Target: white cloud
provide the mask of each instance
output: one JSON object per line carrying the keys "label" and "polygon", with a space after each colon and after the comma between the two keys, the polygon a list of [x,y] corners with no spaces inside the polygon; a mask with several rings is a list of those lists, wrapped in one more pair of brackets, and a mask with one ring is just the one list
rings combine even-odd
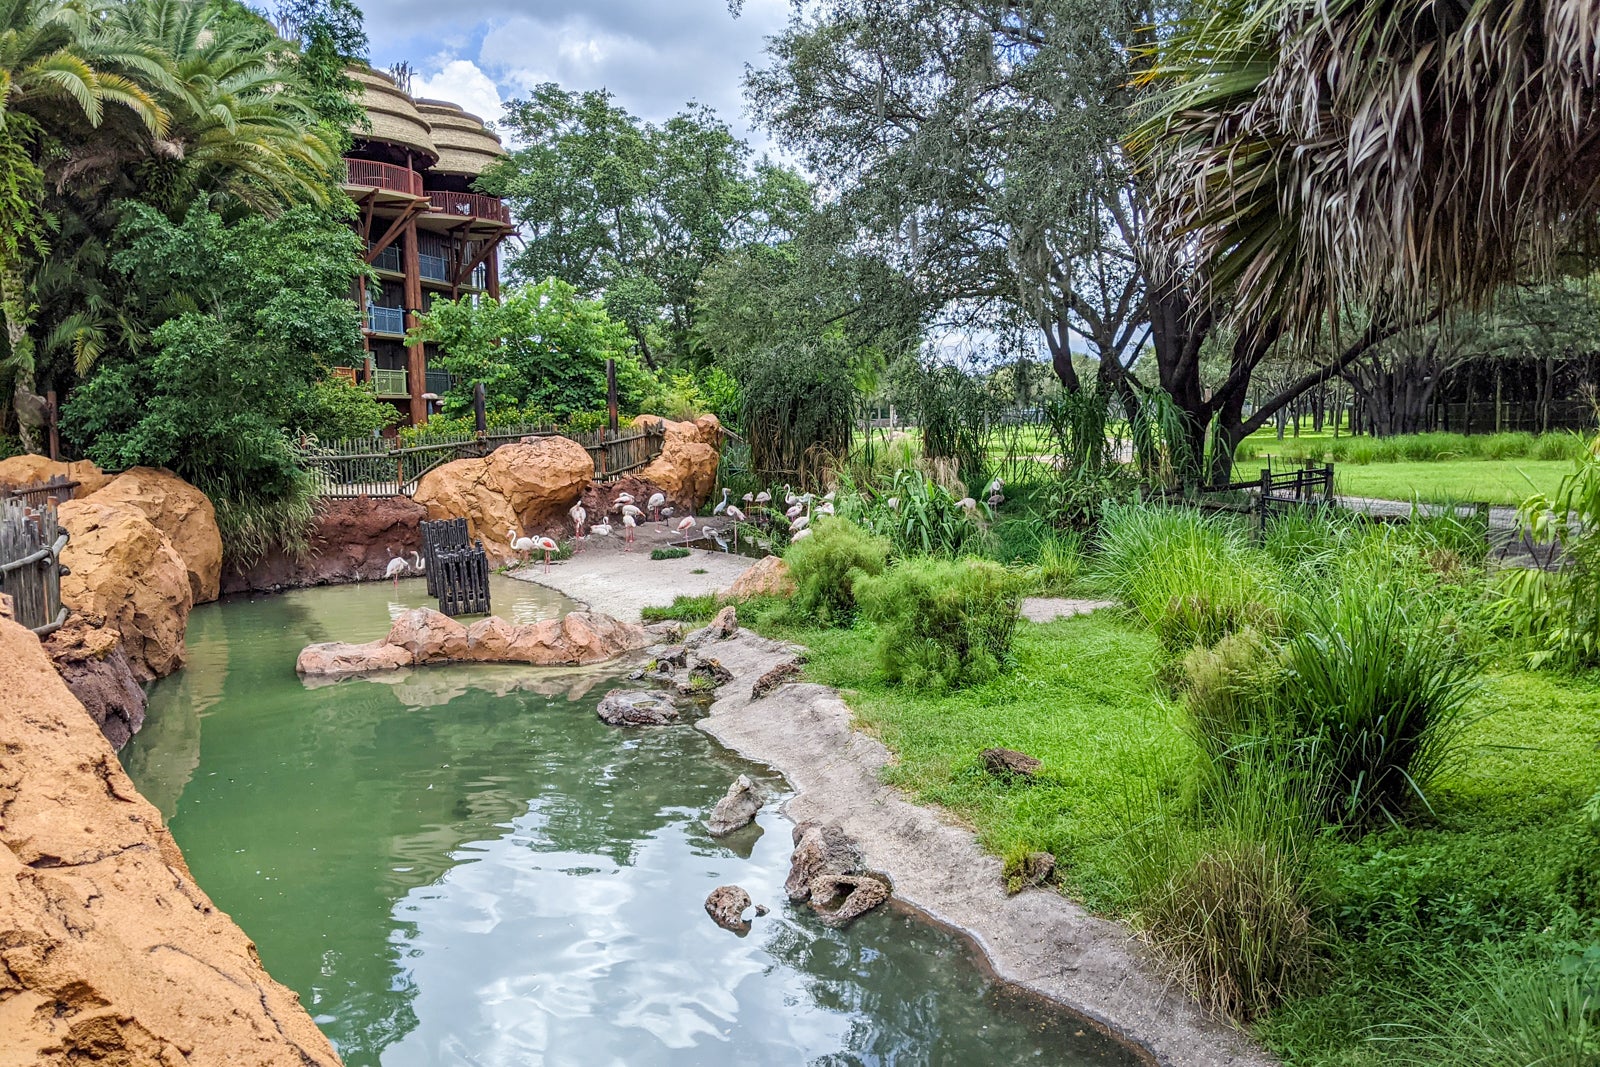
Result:
{"label": "white cloud", "polygon": [[414,96],[438,99],[458,104],[467,111],[489,122],[497,120],[501,114],[501,95],[495,83],[475,62],[464,59],[440,57],[428,65],[438,67],[432,75],[424,76],[419,73],[413,77],[411,89]]}

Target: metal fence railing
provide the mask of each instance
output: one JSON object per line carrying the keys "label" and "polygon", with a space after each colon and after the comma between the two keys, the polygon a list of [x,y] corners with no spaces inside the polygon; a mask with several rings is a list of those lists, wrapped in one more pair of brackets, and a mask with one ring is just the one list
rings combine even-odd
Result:
{"label": "metal fence railing", "polygon": [[47,500],[41,507],[29,507],[19,497],[0,501],[0,592],[12,598],[16,621],[43,636],[58,628],[66,619],[69,610],[61,603],[60,578],[66,571],[60,564],[60,554],[68,542],[68,533],[59,526],[54,500]]}
{"label": "metal fence railing", "polygon": [[404,309],[379,305],[369,305],[367,309],[367,327],[372,333],[399,336],[403,336],[406,331]]}

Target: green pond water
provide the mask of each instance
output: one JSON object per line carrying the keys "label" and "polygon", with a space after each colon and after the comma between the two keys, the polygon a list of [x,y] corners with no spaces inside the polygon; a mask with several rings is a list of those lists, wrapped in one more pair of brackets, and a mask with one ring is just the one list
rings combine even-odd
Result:
{"label": "green pond water", "polygon": [[[1139,1061],[1077,1019],[988,978],[965,941],[898,908],[884,908],[835,933],[783,898],[791,827],[771,803],[754,826],[722,842],[709,838],[700,822],[736,774],[750,773],[781,793],[784,783],[688,726],[626,732],[602,725],[593,707],[620,671],[468,666],[429,669],[308,686],[292,670],[298,649],[315,640],[367,640],[385,633],[392,613],[426,602],[421,581],[310,590],[204,606],[190,617],[188,668],[154,687],[146,726],[121,755],[141,791],[162,809],[200,884],[253,938],[270,973],[293,989],[351,1065],[952,1064],[1027,1062],[1103,1067]],[[744,938],[716,927],[702,909],[708,891],[733,882],[773,909]],[[498,578],[493,592],[497,613],[524,621],[561,614],[570,603],[540,587]]]}

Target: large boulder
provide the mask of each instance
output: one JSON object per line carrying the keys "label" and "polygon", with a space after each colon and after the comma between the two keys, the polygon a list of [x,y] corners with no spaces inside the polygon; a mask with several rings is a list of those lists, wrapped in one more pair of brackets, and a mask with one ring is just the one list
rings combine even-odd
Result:
{"label": "large boulder", "polygon": [[740,600],[759,595],[786,596],[795,592],[796,585],[783,558],[778,556],[766,556],[757,561],[743,572],[722,594],[727,599]]}
{"label": "large boulder", "polygon": [[609,725],[633,727],[670,725],[677,722],[680,716],[676,705],[667,693],[657,690],[631,690],[615,689],[606,693],[597,705],[596,711],[598,718]]}
{"label": "large boulder", "polygon": [[399,615],[385,638],[361,644],[333,642],[308,645],[297,658],[296,671],[307,676],[363,673],[404,667],[465,661],[515,663],[543,666],[567,666],[600,663],[646,646],[650,639],[642,627],[596,613],[574,612],[561,619],[518,625],[494,616],[478,620],[469,627],[432,609],[416,608]]}
{"label": "large boulder", "polygon": [[129,662],[119,634],[108,627],[92,625],[80,616],[72,615],[64,625],[45,640],[45,648],[71,693],[80,702],[113,747],[120,749],[143,725],[146,707],[146,696]]}
{"label": "large boulder", "polygon": [[324,498],[317,503],[312,528],[308,536],[309,552],[295,557],[276,549],[242,567],[230,560],[222,576],[222,592],[266,591],[383,579],[389,560],[421,551],[420,521],[428,517],[427,509],[407,497]]}
{"label": "large boulder", "polygon": [[543,437],[501,447],[486,457],[451,461],[423,476],[413,497],[426,508],[428,519],[466,517],[471,538],[482,540],[491,557],[505,563],[519,557],[509,546],[508,531],[512,527],[527,535],[564,530],[568,514],[594,476],[594,463],[588,451],[578,443],[563,437]]}
{"label": "large boulder", "polygon": [[639,480],[657,486],[675,507],[696,512],[706,503],[716,482],[723,432],[720,422],[714,415],[705,415],[692,422],[669,422],[653,416],[640,416],[635,426],[661,425],[664,433],[663,450],[657,458],[636,473]]}
{"label": "large boulder", "polygon": [[60,462],[37,455],[21,455],[0,460],[0,490],[30,487],[59,476],[81,483],[73,492],[73,499],[80,499],[97,491],[112,480],[90,461]]}
{"label": "large boulder", "polygon": [[100,503],[129,505],[136,508],[155,526],[165,534],[187,568],[194,604],[214,601],[219,596],[222,561],[222,541],[213,505],[203,493],[169,470],[135,466],[120,474],[85,499]]}
{"label": "large boulder", "polygon": [[130,665],[141,682],[162,677],[181,667],[184,661],[184,634],[193,600],[188,569],[166,536],[133,505],[104,503],[86,499],[66,502],[58,508],[59,520],[71,535],[61,560],[72,572],[61,579],[62,602],[94,625],[105,625],[119,634]]}
{"label": "large boulder", "polygon": [[336,1067],[339,1058],[294,995],[266,974],[250,939],[197,885],[158,811],[136,791],[106,740],[56,674],[38,639],[15,623],[0,621],[0,657],[5,681],[0,693],[0,886],[0,1064],[227,1064],[242,1067]]}

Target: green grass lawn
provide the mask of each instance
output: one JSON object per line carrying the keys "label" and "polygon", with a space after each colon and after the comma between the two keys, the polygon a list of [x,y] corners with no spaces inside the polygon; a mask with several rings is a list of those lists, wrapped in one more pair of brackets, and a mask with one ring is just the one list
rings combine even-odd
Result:
{"label": "green grass lawn", "polygon": [[1339,494],[1406,501],[1414,497],[1432,503],[1481,502],[1516,506],[1535,493],[1553,494],[1563,476],[1571,473],[1574,465],[1569,461],[1521,459],[1513,460],[1452,460],[1359,464],[1335,464],[1335,480]]}

